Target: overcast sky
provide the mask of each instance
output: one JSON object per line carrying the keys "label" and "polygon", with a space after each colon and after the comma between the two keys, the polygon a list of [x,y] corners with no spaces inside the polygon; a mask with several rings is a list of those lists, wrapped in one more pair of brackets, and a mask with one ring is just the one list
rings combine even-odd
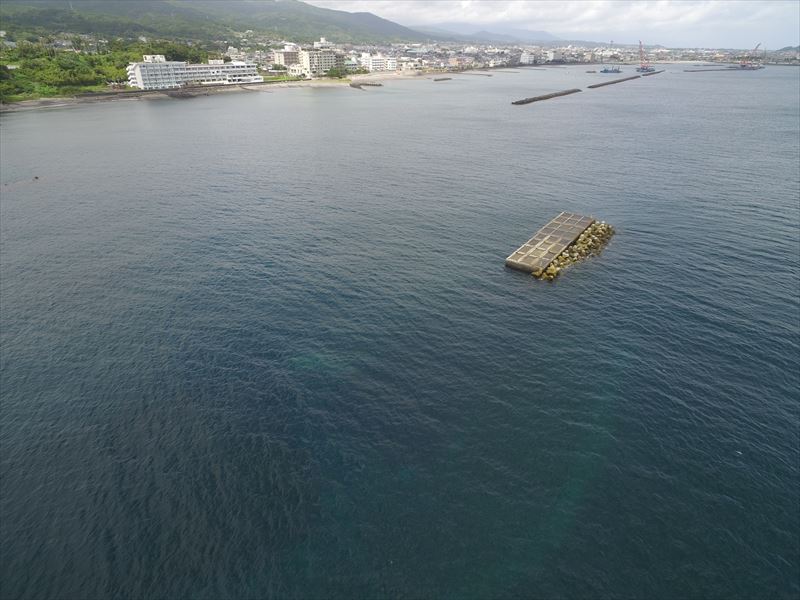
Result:
{"label": "overcast sky", "polygon": [[659,44],[671,47],[711,47],[752,48],[759,42],[772,49],[797,45],[800,37],[800,0],[568,0],[564,1],[546,0],[304,0],[314,5],[351,12],[369,12],[407,26],[459,22],[475,24],[476,30],[491,29],[493,24],[545,31],[563,39],[582,39],[636,44],[640,38],[648,44]]}

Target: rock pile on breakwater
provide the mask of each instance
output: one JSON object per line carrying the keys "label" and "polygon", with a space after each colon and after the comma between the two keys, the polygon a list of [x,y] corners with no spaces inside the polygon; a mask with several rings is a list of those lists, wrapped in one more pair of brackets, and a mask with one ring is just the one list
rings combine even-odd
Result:
{"label": "rock pile on breakwater", "polygon": [[602,221],[595,221],[569,246],[551,262],[547,268],[533,273],[534,276],[540,279],[551,281],[557,277],[561,270],[578,262],[589,256],[598,255],[608,242],[615,232],[612,226]]}

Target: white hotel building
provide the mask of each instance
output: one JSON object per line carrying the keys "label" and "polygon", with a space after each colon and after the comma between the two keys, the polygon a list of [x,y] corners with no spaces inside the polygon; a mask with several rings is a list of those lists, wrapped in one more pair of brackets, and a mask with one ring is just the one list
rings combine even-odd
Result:
{"label": "white hotel building", "polygon": [[362,53],[361,55],[360,62],[363,67],[370,72],[385,71],[393,71],[397,70],[397,60],[395,57],[387,56],[380,54],[373,55],[369,53]]}
{"label": "white hotel building", "polygon": [[143,55],[144,62],[130,63],[127,69],[129,85],[145,90],[177,88],[189,84],[213,85],[226,84],[253,83],[263,82],[263,77],[258,74],[256,64],[237,61],[226,63],[222,60],[209,60],[208,64],[191,64],[179,61],[167,61],[163,55]]}

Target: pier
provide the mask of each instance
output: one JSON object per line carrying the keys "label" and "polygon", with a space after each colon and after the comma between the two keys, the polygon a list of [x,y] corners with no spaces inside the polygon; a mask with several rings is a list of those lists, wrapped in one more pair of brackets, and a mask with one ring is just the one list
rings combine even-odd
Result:
{"label": "pier", "polygon": [[548,94],[535,97],[526,98],[510,102],[513,105],[522,105],[568,95],[576,93],[581,91],[581,89],[576,88]]}
{"label": "pier", "polygon": [[639,75],[634,75],[636,76],[631,76],[601,83],[590,85],[586,88],[593,89],[598,88],[619,83],[627,81],[636,79],[642,77]]}

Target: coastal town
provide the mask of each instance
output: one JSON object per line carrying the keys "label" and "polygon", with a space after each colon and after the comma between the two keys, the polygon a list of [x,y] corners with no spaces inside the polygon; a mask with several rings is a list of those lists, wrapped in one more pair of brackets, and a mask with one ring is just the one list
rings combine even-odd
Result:
{"label": "coastal town", "polygon": [[[341,43],[322,37],[309,43],[294,40],[272,39],[248,30],[229,40],[218,40],[213,44],[220,50],[209,54],[208,61],[195,63],[182,60],[170,60],[163,54],[142,55],[142,60],[132,62],[126,67],[127,78],[106,81],[110,89],[130,88],[144,90],[171,89],[192,85],[248,84],[275,81],[293,81],[376,73],[408,75],[518,66],[596,64],[634,65],[644,61],[650,64],[684,62],[711,65],[736,63],[786,65],[800,65],[800,52],[797,47],[768,51],[758,45],[750,50],[699,48],[669,48],[648,45],[571,43],[522,44],[430,42],[372,44]],[[66,34],[39,41],[55,53],[102,54],[110,43],[106,38],[88,35]],[[7,39],[5,30],[0,32],[4,50],[14,50],[20,42]],[[17,70],[21,65],[11,63],[2,65],[5,71]],[[151,40],[141,35],[137,41],[147,45]]]}

